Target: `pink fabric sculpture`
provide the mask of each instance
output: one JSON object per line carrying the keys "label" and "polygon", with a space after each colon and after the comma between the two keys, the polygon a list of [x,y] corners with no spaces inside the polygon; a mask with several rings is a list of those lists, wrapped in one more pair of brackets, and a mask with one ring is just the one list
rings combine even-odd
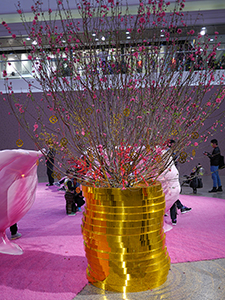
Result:
{"label": "pink fabric sculpture", "polygon": [[23,253],[22,249],[17,245],[9,241],[6,235],[5,229],[18,222],[28,211],[32,205],[35,199],[35,193],[38,181],[37,172],[38,160],[43,154],[39,151],[27,150],[17,149],[19,150],[4,150],[0,151],[0,183],[1,181],[0,190],[0,253],[19,255]]}

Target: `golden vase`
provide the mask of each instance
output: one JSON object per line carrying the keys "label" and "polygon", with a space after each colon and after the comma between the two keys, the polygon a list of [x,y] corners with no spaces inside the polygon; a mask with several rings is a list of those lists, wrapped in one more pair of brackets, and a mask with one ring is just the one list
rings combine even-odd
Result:
{"label": "golden vase", "polygon": [[147,187],[141,187],[122,190],[118,188],[98,188],[82,186],[83,193],[86,199],[86,208],[83,216],[82,225],[82,230],[87,260],[88,261],[87,274],[88,281],[95,286],[110,291],[114,291],[123,293],[144,291],[158,287],[166,281],[170,265],[170,260],[165,243],[165,234],[163,230],[163,221],[165,206],[165,199],[160,182]]}

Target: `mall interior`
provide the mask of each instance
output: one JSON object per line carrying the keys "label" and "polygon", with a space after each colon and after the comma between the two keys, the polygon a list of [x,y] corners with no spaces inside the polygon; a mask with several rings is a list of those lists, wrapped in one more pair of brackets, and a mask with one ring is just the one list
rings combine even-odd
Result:
{"label": "mall interior", "polygon": [[[170,270],[167,281],[162,285],[154,289],[142,292],[125,294],[121,293],[105,291],[89,284],[84,287],[81,292],[76,295],[75,300],[110,300],[125,299],[129,300],[154,299],[183,300],[218,300],[225,299],[225,248],[224,250],[224,256],[218,259],[206,260],[171,264]],[[5,80],[3,72],[6,69],[10,81],[14,82],[14,93],[27,93],[27,87],[21,77],[21,75],[28,80],[32,81],[32,65],[28,58],[29,54],[25,52],[21,44],[26,40],[27,45],[32,45],[32,41],[27,38],[20,16],[16,11],[16,0],[9,0],[0,2],[0,24],[4,21],[10,26],[12,32],[18,36],[15,40],[1,24],[0,29],[0,102],[4,98],[5,90]],[[215,69],[225,73],[225,0],[186,0],[184,9],[185,13],[195,21],[192,26],[195,31],[208,36],[209,50],[214,42],[214,33],[218,31],[218,40],[221,44],[217,51],[217,55],[214,62]],[[15,142],[18,138],[18,134],[23,139],[26,148],[33,148],[33,144],[22,130],[13,116],[8,114],[8,107],[4,107],[1,103],[0,124],[0,150],[17,148]],[[181,175],[187,174],[199,162],[204,168],[203,183],[203,187],[194,197],[209,197],[225,201],[225,171],[221,170],[220,175],[224,188],[224,192],[220,193],[209,194],[208,191],[212,186],[212,180],[210,174],[209,163],[206,157],[202,153],[204,150],[211,151],[209,142],[206,149],[206,145],[200,147],[197,153],[198,161],[194,160],[190,161],[189,165],[180,165],[178,168]],[[45,182],[47,181],[45,164],[41,161],[38,172],[39,182]],[[224,132],[217,132],[214,137],[218,140],[221,151],[225,154],[225,143]],[[32,0],[20,0],[21,6],[24,10],[26,16],[29,18],[29,11],[32,4]],[[44,10],[48,10],[49,5],[54,11],[55,1],[50,0],[43,3]],[[181,194],[193,197],[190,187],[184,186]],[[111,49],[104,50],[104,54],[99,48],[99,55],[105,55],[106,59],[111,57]],[[138,0],[127,0],[131,9],[135,10],[137,6]],[[77,17],[76,5],[70,1],[75,18]],[[225,226],[225,212],[224,210],[221,226]],[[63,72],[69,72],[65,64]],[[39,87],[33,91],[39,93]],[[126,56],[126,49],[123,50],[124,56]],[[80,76],[84,70],[80,68]],[[124,39],[129,39],[128,33]],[[191,223],[191,216],[192,212],[189,212]],[[56,294],[55,299],[60,300]],[[171,0],[172,5],[176,0]],[[184,55],[185,57],[185,49],[183,49]],[[1,283],[0,285],[0,295],[1,293]],[[221,239],[225,238],[221,235]],[[4,300],[11,299],[10,297]]]}

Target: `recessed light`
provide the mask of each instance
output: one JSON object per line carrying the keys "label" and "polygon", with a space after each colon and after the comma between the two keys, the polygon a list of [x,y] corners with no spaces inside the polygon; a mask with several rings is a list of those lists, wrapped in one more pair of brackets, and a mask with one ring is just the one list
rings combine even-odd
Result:
{"label": "recessed light", "polygon": [[204,29],[200,31],[200,33],[203,37],[205,35],[206,31]]}

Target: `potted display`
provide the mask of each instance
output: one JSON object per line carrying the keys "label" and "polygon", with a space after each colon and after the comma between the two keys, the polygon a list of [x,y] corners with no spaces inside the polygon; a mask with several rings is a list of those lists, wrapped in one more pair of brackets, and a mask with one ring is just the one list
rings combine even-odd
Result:
{"label": "potted display", "polygon": [[[88,262],[87,275],[89,282],[104,289],[121,292],[140,291],[155,288],[166,281],[170,265],[163,228],[165,201],[161,185],[156,178],[170,167],[172,154],[168,147],[168,142],[171,138],[176,140],[175,150],[183,160],[189,155],[185,152],[188,146],[196,147],[201,142],[207,139],[210,130],[203,125],[209,116],[218,109],[224,98],[225,92],[222,86],[223,78],[219,71],[215,71],[213,62],[218,46],[216,41],[210,48],[206,36],[194,30],[194,26],[183,12],[184,1],[177,1],[171,6],[169,2],[161,1],[140,1],[137,5],[129,6],[129,2],[109,0],[89,1],[83,0],[76,3],[69,1],[57,1],[56,6],[44,11],[39,1],[32,6],[33,18],[28,20],[22,7],[18,6],[18,11],[30,41],[23,40],[23,46],[27,53],[27,59],[32,65],[32,80],[26,79],[28,83],[28,92],[26,96],[13,93],[13,82],[6,80],[6,97],[21,126],[25,129],[41,150],[47,144],[55,148],[55,176],[61,176],[68,168],[76,170],[76,178],[82,182],[82,188],[86,203],[82,227],[85,249]],[[219,116],[212,125],[213,129],[220,124]],[[39,83],[41,94],[32,92]],[[7,80],[7,69],[3,73]]]}

